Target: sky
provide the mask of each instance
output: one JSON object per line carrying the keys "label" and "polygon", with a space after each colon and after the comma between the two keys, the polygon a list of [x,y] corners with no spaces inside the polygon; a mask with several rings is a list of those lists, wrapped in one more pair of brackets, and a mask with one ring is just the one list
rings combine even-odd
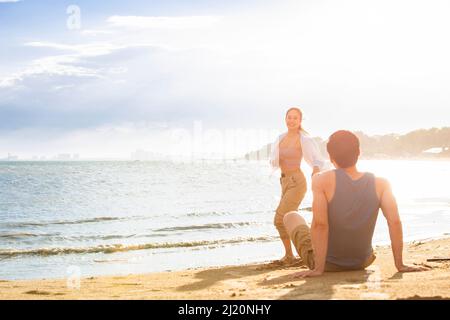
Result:
{"label": "sky", "polygon": [[48,156],[63,153],[76,153],[83,157],[127,157],[137,149],[164,154],[215,154],[236,156],[272,141],[284,130],[284,113],[290,106],[299,106],[304,112],[304,127],[314,136],[326,138],[337,129],[359,130],[371,134],[404,133],[421,128],[450,126],[450,44],[448,40],[450,1],[383,0],[377,1],[354,0],[350,1],[286,0],[269,1],[243,0],[88,1],[0,0],[0,158],[13,154],[23,157]]}

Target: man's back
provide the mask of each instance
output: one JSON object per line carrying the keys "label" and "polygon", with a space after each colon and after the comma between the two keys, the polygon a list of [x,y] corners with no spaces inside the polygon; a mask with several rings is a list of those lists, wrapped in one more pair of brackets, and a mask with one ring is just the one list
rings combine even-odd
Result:
{"label": "man's back", "polygon": [[376,178],[372,173],[357,174],[353,178],[342,169],[333,170],[329,178],[334,178],[334,191],[328,202],[328,217],[329,229],[327,261],[336,265],[347,268],[360,268],[364,263],[372,254],[372,238],[380,206],[380,202],[376,190]]}
{"label": "man's back", "polygon": [[410,266],[403,263],[403,239],[402,226],[396,201],[389,183],[386,179],[376,177],[372,174],[362,173],[357,170],[356,166],[360,153],[360,146],[358,137],[350,131],[340,130],[331,135],[327,144],[327,151],[334,166],[339,169],[315,174],[312,179],[313,203],[313,217],[310,229],[307,225],[305,219],[296,212],[290,212],[284,218],[284,223],[298,252],[311,270],[297,273],[294,277],[306,277],[319,276],[325,271],[336,271],[336,263],[339,270],[354,269],[363,269],[373,262],[373,254],[362,266],[360,262],[372,252],[371,242],[379,209],[381,209],[388,225],[395,265],[399,272],[410,272],[427,270],[423,267]]}

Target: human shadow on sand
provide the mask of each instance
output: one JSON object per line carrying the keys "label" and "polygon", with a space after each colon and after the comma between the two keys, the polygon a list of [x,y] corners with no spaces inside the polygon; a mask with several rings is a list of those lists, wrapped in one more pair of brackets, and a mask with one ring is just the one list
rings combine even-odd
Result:
{"label": "human shadow on sand", "polygon": [[288,289],[293,288],[289,292],[277,298],[281,300],[314,299],[319,299],[323,300],[332,299],[335,292],[335,285],[346,285],[350,288],[358,288],[360,284],[368,283],[369,277],[374,271],[370,270],[364,270],[340,272],[326,272],[321,277],[303,278],[293,278],[293,274],[299,270],[297,270],[290,274],[281,276],[279,277],[266,279],[258,283],[258,285],[276,288]]}
{"label": "human shadow on sand", "polygon": [[285,266],[285,267],[268,262],[269,263],[262,263],[237,266],[219,267],[221,268],[202,270],[196,273],[195,278],[199,281],[180,286],[175,290],[179,291],[184,291],[201,290],[210,287],[219,282],[228,280],[239,279],[271,272],[278,269],[290,268],[292,266]]}

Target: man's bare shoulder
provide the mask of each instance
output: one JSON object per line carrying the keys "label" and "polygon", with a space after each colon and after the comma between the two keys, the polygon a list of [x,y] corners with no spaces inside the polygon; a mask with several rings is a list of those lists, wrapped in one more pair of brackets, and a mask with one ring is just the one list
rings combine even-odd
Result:
{"label": "man's bare shoulder", "polygon": [[335,175],[334,170],[328,170],[316,174],[313,176],[312,181],[313,187],[323,187],[334,181],[335,177]]}
{"label": "man's bare shoulder", "polygon": [[383,189],[390,187],[390,184],[388,179],[384,177],[376,176],[375,177],[375,182],[377,185],[378,186]]}
{"label": "man's bare shoulder", "polygon": [[383,177],[375,176],[375,182],[377,194],[380,199],[381,197],[385,191],[390,189],[390,183],[388,179]]}

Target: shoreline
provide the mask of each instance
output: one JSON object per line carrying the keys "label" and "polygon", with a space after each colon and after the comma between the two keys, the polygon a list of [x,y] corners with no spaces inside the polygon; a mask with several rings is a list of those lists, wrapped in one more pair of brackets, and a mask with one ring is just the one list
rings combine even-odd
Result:
{"label": "shoreline", "polygon": [[60,279],[30,280],[0,280],[0,300],[17,299],[150,299],[154,300],[165,299],[177,300],[190,299],[270,299],[418,299],[422,298],[443,299],[450,299],[450,261],[427,262],[427,259],[441,257],[449,258],[450,248],[450,237],[447,235],[437,239],[416,240],[404,245],[404,259],[406,263],[424,264],[433,268],[429,271],[414,273],[398,273],[393,264],[390,246],[378,246],[374,247],[377,257],[373,265],[363,271],[353,271],[325,274],[320,278],[291,279],[290,275],[303,267],[298,265],[294,266],[282,267],[266,262],[171,271],[123,275]]}
{"label": "shoreline", "polygon": [[[154,273],[177,272],[204,269],[219,268],[240,266],[266,264],[274,259],[257,259],[255,260],[247,260],[247,262],[235,262],[212,264],[188,266],[187,267],[177,266],[165,269],[147,271],[149,273]],[[0,282],[5,281],[39,281],[62,280],[66,279],[59,276],[42,277],[6,278],[2,278],[0,275]],[[443,240],[450,237],[450,233],[445,233],[438,235],[430,235],[419,238],[404,240],[406,245],[408,243],[427,242],[437,240]],[[80,278],[101,277],[108,277],[127,276],[143,274],[139,272],[117,272],[115,273],[108,273],[100,274],[98,273],[81,275],[83,276]],[[373,242],[373,246],[374,250],[390,247],[390,240],[378,242]],[[310,207],[301,209],[302,210],[310,211]],[[237,247],[242,246],[242,242],[241,244],[232,244]],[[136,249],[137,251],[146,249]],[[51,255],[49,256],[54,256],[59,254]],[[278,243],[278,240],[274,241]]]}

